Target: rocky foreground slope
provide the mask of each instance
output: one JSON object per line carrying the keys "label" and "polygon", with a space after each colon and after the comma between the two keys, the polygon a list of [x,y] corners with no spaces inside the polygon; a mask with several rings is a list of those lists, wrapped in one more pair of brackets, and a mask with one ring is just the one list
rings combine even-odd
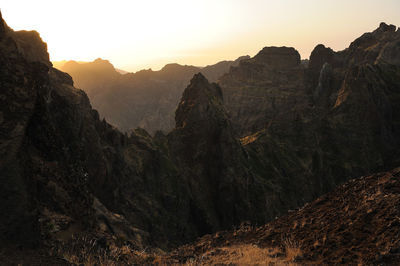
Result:
{"label": "rocky foreground slope", "polygon": [[211,235],[204,236],[192,244],[183,246],[169,254],[160,260],[164,263],[173,263],[214,264],[218,263],[229,264],[241,264],[247,261],[251,264],[255,262],[300,265],[397,265],[400,261],[400,167],[391,171],[380,173],[351,180],[329,193],[295,211],[291,211],[286,215],[272,222],[260,227],[243,226],[235,231],[226,231]]}

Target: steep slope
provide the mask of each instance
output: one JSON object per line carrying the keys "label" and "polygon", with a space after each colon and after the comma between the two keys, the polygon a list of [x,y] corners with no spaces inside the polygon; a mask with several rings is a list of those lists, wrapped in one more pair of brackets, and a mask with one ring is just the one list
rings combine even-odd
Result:
{"label": "steep slope", "polygon": [[175,64],[169,64],[159,71],[145,70],[134,73],[129,73],[122,75],[115,69],[111,63],[106,60],[98,59],[92,62],[80,62],[70,61],[57,64],[60,70],[64,71],[72,76],[77,87],[83,89],[88,95],[93,107],[97,109],[102,117],[123,131],[141,127],[153,134],[158,130],[162,130],[168,133],[174,126],[174,112],[184,89],[194,74],[201,72],[212,81],[216,81],[221,75],[229,71],[229,68],[238,64],[240,60],[248,57],[241,57],[234,61],[224,61],[202,68],[191,66]]}
{"label": "steep slope", "polygon": [[243,226],[237,230],[204,236],[195,243],[181,247],[170,254],[162,261],[168,263],[186,263],[213,264],[217,263],[230,264],[235,264],[248,261],[251,265],[258,260],[261,262],[290,263],[294,265],[329,265],[337,264],[354,265],[376,265],[380,264],[395,265],[399,263],[400,249],[400,242],[399,238],[400,230],[400,168],[380,173],[351,180],[324,196],[270,223],[260,227]]}
{"label": "steep slope", "polygon": [[[1,107],[1,159],[0,163],[1,175],[1,211],[8,214],[1,219],[1,244],[20,243],[29,244],[52,238],[58,238],[57,233],[72,228],[80,228],[80,230],[97,231],[101,223],[96,217],[101,214],[97,208],[103,204],[96,204],[96,198],[112,198],[110,194],[104,193],[104,187],[113,188],[121,177],[109,170],[115,165],[116,155],[128,138],[99,120],[97,112],[91,108],[85,92],[73,88],[71,76],[50,67],[46,46],[41,40],[37,32],[14,32],[0,19],[2,29],[0,38],[1,52],[0,58],[2,67],[0,73],[2,102]],[[119,221],[121,227],[112,229],[114,223],[111,217],[103,214],[103,220],[110,225],[105,232],[125,230],[127,234],[134,239],[135,231],[122,217]]]}
{"label": "steep slope", "polygon": [[190,84],[185,90],[176,112],[176,127],[168,136],[168,143],[173,158],[182,174],[187,180],[192,198],[193,223],[198,224],[201,234],[229,227],[233,224],[238,224],[244,220],[250,220],[254,222],[264,220],[265,212],[262,202],[264,185],[261,180],[250,173],[247,164],[247,160],[239,142],[234,137],[222,103],[222,95],[220,87],[214,83],[210,84],[200,72],[194,76]]}
{"label": "steep slope", "polygon": [[[45,45],[36,32],[24,33],[13,32],[0,18],[0,60],[2,67],[0,71],[1,97],[0,121],[1,125],[0,132],[1,211],[6,214],[0,220],[1,246],[7,246],[13,243],[22,245],[70,240],[73,235],[90,234],[96,239],[112,236],[115,238],[129,240],[132,246],[140,247],[151,243],[166,247],[199,236],[187,219],[190,208],[186,203],[189,196],[179,173],[166,152],[143,130],[132,132],[130,136],[124,135],[105,122],[100,120],[97,111],[93,110],[85,93],[74,87],[70,76],[51,67]],[[41,45],[25,49],[25,43]],[[47,57],[37,57],[41,54],[47,54]]]}
{"label": "steep slope", "polygon": [[234,127],[240,136],[245,136],[262,129],[268,125],[268,123],[277,119],[284,119],[289,116],[288,112],[293,109],[300,107],[307,103],[307,97],[303,80],[304,78],[304,68],[300,62],[300,55],[295,49],[284,47],[264,47],[257,55],[250,59],[242,60],[237,67],[232,67],[231,70],[220,78],[219,84],[222,88],[224,96],[224,102],[231,119]]}

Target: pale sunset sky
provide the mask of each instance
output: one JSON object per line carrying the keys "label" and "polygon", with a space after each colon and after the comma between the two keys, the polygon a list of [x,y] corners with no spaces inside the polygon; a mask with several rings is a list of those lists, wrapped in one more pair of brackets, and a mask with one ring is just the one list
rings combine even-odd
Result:
{"label": "pale sunset sky", "polygon": [[296,48],[304,59],[309,57],[311,51],[317,44],[322,43],[336,50],[343,50],[356,38],[365,32],[372,31],[383,21],[400,27],[400,0],[209,0],[106,0],[71,0],[65,1],[43,0],[1,0],[1,12],[8,25],[15,30],[37,30],[48,45],[51,61],[66,60],[91,61],[99,57],[110,61],[115,67],[129,71],[151,68],[157,70],[167,63],[175,63],[203,66],[223,60],[231,60],[243,55],[254,55],[265,46],[291,46]]}

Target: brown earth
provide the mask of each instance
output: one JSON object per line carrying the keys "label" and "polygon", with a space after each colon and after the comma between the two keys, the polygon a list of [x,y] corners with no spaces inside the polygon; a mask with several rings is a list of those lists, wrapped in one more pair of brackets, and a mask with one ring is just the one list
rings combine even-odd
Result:
{"label": "brown earth", "polygon": [[[314,264],[319,265],[395,265],[400,263],[400,167],[391,171],[379,173],[351,180],[329,193],[295,211],[289,211],[288,214],[260,227],[243,226],[237,230],[220,232],[213,235],[207,235],[201,238],[195,243],[183,246],[166,256],[163,262],[168,263],[186,263],[190,261],[209,264],[222,263],[229,261],[233,265],[240,265],[246,253],[244,250],[251,246],[257,251],[253,253],[255,259],[261,254],[269,252],[268,257],[278,256],[282,258],[278,265],[287,263],[289,257],[294,262],[304,265]],[[245,253],[241,256],[233,255],[235,251]],[[249,265],[257,264],[257,260],[249,261]],[[292,256],[293,250],[297,251],[296,256]]]}

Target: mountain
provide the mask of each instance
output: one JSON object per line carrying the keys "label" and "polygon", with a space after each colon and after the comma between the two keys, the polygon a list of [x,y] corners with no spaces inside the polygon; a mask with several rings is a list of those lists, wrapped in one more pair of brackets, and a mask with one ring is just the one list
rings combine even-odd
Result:
{"label": "mountain", "polygon": [[305,91],[304,78],[305,67],[301,65],[299,53],[293,48],[283,47],[265,47],[254,57],[243,61],[236,67],[231,68],[231,70],[220,78],[219,83],[223,90],[224,98],[224,102],[236,131],[241,136],[246,136],[256,132],[266,127],[268,123],[283,115],[289,110],[307,102],[308,98]]}
{"label": "mountain", "polygon": [[[313,197],[329,191],[338,184],[353,176],[359,176],[396,167],[399,163],[400,130],[399,125],[400,66],[398,62],[398,45],[400,41],[400,32],[395,26],[382,23],[379,28],[358,38],[345,50],[338,52],[319,44],[311,53],[308,68],[301,64],[297,53],[293,48],[277,47],[265,48],[253,58],[241,61],[239,66],[231,68],[230,72],[220,78],[219,84],[224,96],[224,104],[233,126],[236,136],[242,137],[242,142],[250,157],[254,159],[253,169],[258,169],[265,176],[273,176],[272,183],[279,177],[287,180],[286,188],[294,186],[294,190]],[[286,198],[290,193],[285,192],[281,197]],[[292,183],[292,177],[296,175],[296,182]]]}
{"label": "mountain", "polygon": [[[93,260],[99,263],[140,264],[156,263],[151,256],[194,240],[203,235],[244,225],[262,225],[329,192],[351,178],[398,166],[400,69],[398,57],[399,31],[393,26],[383,24],[376,30],[357,39],[345,51],[335,52],[321,45],[315,48],[307,65],[302,63],[294,47],[266,47],[253,58],[242,60],[216,83],[210,83],[203,74],[197,72],[186,86],[175,111],[175,125],[168,134],[156,130],[153,137],[144,129],[139,128],[127,134],[108,124],[91,105],[87,93],[74,87],[71,76],[52,67],[45,44],[37,32],[14,31],[0,18],[0,137],[0,209],[4,215],[0,219],[0,259],[7,264],[35,263],[45,257],[49,264],[81,264]],[[120,76],[108,61],[97,60],[93,73],[109,72],[119,80],[135,80],[140,85],[156,76],[160,79],[183,84],[182,73],[189,76],[196,68],[171,64],[156,72],[149,70]],[[359,196],[371,194],[373,184],[394,190],[382,191],[385,195],[397,193],[395,180],[391,177],[371,181],[371,189],[359,185]],[[377,242],[373,239],[356,247],[364,252],[387,249],[386,237]],[[361,215],[369,205],[362,205],[359,213],[345,212],[360,221],[360,225],[369,225],[369,216]],[[299,231],[296,240],[304,236],[303,250],[311,252],[309,231]],[[384,196],[380,206],[385,215],[398,215],[389,211],[394,206]],[[329,193],[325,198],[327,211],[340,204]],[[357,238],[335,229],[328,237]],[[357,200],[353,193],[344,192],[342,203]],[[387,216],[380,228],[391,227],[396,218]],[[267,235],[260,233],[259,238],[272,242],[278,234]],[[333,257],[325,252],[321,260],[334,261]],[[304,216],[313,215],[313,210],[322,211],[313,207]],[[148,97],[144,89],[136,97]],[[324,220],[329,212],[317,216]],[[351,226],[349,233],[358,229]],[[337,217],[349,221],[344,215]],[[397,177],[396,169],[391,175]]]}
{"label": "mountain", "polygon": [[[13,249],[13,245],[45,247],[50,246],[57,250],[75,239],[92,239],[105,243],[126,243],[138,249],[148,246],[167,248],[192,240],[203,234],[227,228],[243,220],[264,221],[262,205],[257,204],[256,196],[261,197],[264,193],[249,174],[239,141],[233,137],[222,103],[221,91],[216,84],[211,84],[200,74],[194,76],[183,97],[176,113],[176,127],[168,136],[158,131],[153,139],[144,129],[137,129],[128,135],[120,132],[99,117],[98,112],[92,108],[85,92],[74,87],[71,76],[52,67],[44,44],[37,32],[13,32],[1,18],[0,52],[1,68],[0,75],[1,89],[1,132],[0,136],[1,210],[7,214],[0,219],[1,247]],[[174,72],[179,65],[170,65],[163,70]],[[199,125],[203,128],[201,132],[196,132]]]}
{"label": "mountain", "polygon": [[201,234],[227,228],[244,220],[249,220],[256,222],[263,221],[266,211],[259,202],[263,198],[264,184],[262,179],[257,176],[252,175],[249,171],[246,158],[239,141],[233,136],[231,126],[223,106],[222,92],[219,86],[214,83],[210,84],[200,72],[194,76],[189,85],[185,90],[176,112],[176,127],[168,136],[168,143],[171,154],[182,175],[188,178],[189,187],[194,199],[191,203],[195,211],[193,221],[202,230]]}
{"label": "mountain", "polygon": [[[251,59],[241,61],[239,66],[234,67],[226,74],[220,78],[219,85],[222,87],[226,106],[233,124],[239,136],[246,136],[256,132],[266,127],[271,123],[279,123],[283,120],[288,120],[290,116],[302,116],[305,112],[310,113],[312,108],[322,112],[333,112],[333,109],[337,109],[342,101],[338,96],[347,84],[351,75],[358,75],[350,69],[369,65],[373,68],[392,66],[398,66],[398,51],[397,46],[399,33],[395,26],[382,23],[378,29],[373,32],[365,34],[356,40],[344,51],[336,52],[322,45],[316,46],[312,53],[308,64],[301,63],[299,53],[292,48],[282,47],[266,47]],[[364,80],[363,83],[373,83],[373,80]],[[388,91],[383,91],[385,95],[396,92]],[[376,77],[377,80],[385,77]]]}
{"label": "mountain", "polygon": [[215,81],[222,75],[228,71],[230,67],[238,64],[240,60],[248,58],[244,56],[234,61],[223,61],[216,64],[207,66],[202,68],[191,66],[175,64],[168,64],[159,71],[145,70],[134,73],[122,73],[117,69],[107,60],[97,59],[92,62],[79,62],[71,61],[53,62],[57,68],[68,73],[72,76],[76,86],[84,90],[88,95],[93,107],[99,111],[101,117],[105,119],[124,132],[139,127],[146,129],[149,133],[154,134],[157,130],[161,130],[167,133],[174,127],[174,112],[184,89],[194,74],[201,72],[211,81]]}
{"label": "mountain", "polygon": [[[46,47],[37,32],[13,32],[1,18],[0,23],[1,69],[0,75],[1,85],[1,158],[0,162],[1,176],[1,202],[0,209],[7,214],[0,220],[1,246],[13,243],[23,243],[27,245],[34,245],[47,239],[52,235],[57,238],[57,232],[80,228],[75,233],[84,228],[96,228],[103,223],[97,216],[102,216],[112,228],[114,217],[109,214],[103,214],[95,194],[106,189],[113,189],[112,183],[116,184],[119,180],[109,171],[115,168],[116,155],[127,139],[124,135],[114,130],[107,124],[99,120],[98,113],[92,109],[85,93],[72,86],[72,77],[51,67]],[[128,234],[136,234],[131,226],[127,224],[125,218],[115,219]],[[111,183],[107,181],[112,175],[113,179]],[[101,198],[107,194],[98,194]]]}

